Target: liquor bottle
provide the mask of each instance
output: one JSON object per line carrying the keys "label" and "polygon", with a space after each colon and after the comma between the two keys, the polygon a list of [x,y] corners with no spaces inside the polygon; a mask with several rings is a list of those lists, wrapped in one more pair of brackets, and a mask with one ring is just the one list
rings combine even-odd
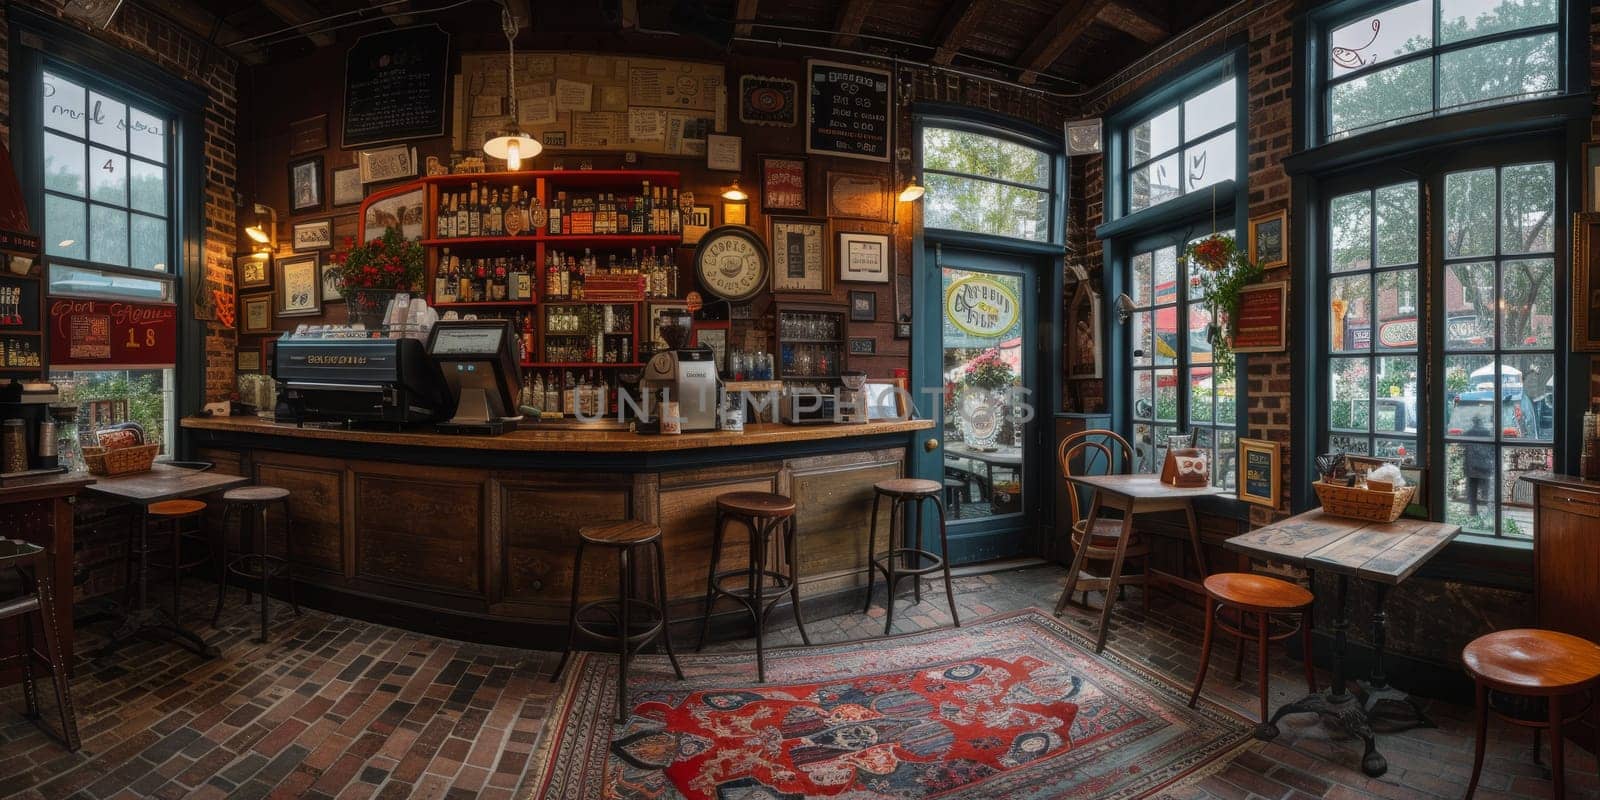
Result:
{"label": "liquor bottle", "polygon": [[449,227],[453,222],[453,218],[450,214],[446,196],[442,193],[439,197],[435,223],[435,229],[434,234],[435,238],[446,238],[450,237]]}
{"label": "liquor bottle", "polygon": [[532,361],[535,344],[535,334],[531,312],[524,312],[521,323],[521,356],[520,361],[527,362]]}
{"label": "liquor bottle", "polygon": [[441,252],[436,271],[433,294],[435,304],[453,302],[454,298],[449,291],[448,280],[448,266],[450,257],[448,248],[443,248]]}
{"label": "liquor bottle", "polygon": [[448,259],[448,272],[445,292],[451,302],[459,302],[461,290],[458,258],[451,255]]}
{"label": "liquor bottle", "polygon": [[556,199],[550,206],[548,212],[548,233],[552,235],[561,235],[563,231],[563,211],[565,200],[565,192],[558,192]]}
{"label": "liquor bottle", "polygon": [[677,235],[681,234],[681,228],[682,212],[677,188],[671,189],[671,196],[668,207],[670,228],[668,232],[673,235]]}
{"label": "liquor bottle", "polygon": [[511,189],[511,199],[505,210],[504,222],[505,234],[513,237],[522,235],[527,228],[528,220],[525,199],[520,196],[520,187],[514,185]]}
{"label": "liquor bottle", "polygon": [[559,263],[560,255],[553,251],[547,255],[544,278],[545,282],[543,291],[546,300],[557,298],[560,294]]}
{"label": "liquor bottle", "polygon": [[454,212],[455,221],[452,227],[452,237],[462,237],[468,235],[469,224],[468,219],[468,210],[459,193],[452,195],[452,208]]}

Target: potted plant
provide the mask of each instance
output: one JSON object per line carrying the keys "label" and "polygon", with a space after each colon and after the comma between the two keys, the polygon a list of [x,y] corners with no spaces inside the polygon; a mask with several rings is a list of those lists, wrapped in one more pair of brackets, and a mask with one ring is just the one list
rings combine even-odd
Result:
{"label": "potted plant", "polygon": [[965,365],[961,383],[962,389],[957,400],[958,420],[963,440],[980,450],[993,450],[1000,434],[1003,421],[1002,410],[1007,399],[999,392],[1014,385],[1015,374],[1010,365],[1001,358],[997,349],[991,348],[980,353]]}
{"label": "potted plant", "polygon": [[1242,290],[1247,286],[1261,282],[1266,271],[1240,251],[1231,236],[1213,234],[1189,245],[1183,255],[1193,267],[1190,281],[1201,289],[1204,304],[1211,316],[1206,338],[1212,347],[1212,359],[1217,381],[1226,381],[1233,376],[1235,365],[1231,347]]}
{"label": "potted plant", "polygon": [[1012,481],[996,481],[992,487],[991,500],[992,513],[997,515],[1015,513],[1021,513],[1021,490],[1019,481]]}
{"label": "potted plant", "polygon": [[425,256],[420,244],[406,238],[398,228],[390,227],[379,237],[356,245],[352,237],[345,240],[345,250],[331,253],[340,294],[347,302],[351,322],[362,322],[369,330],[383,327],[383,314],[396,293],[420,291],[423,284]]}

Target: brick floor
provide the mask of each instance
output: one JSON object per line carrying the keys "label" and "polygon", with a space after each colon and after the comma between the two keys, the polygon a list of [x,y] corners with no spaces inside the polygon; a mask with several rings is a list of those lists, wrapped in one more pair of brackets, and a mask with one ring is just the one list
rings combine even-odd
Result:
{"label": "brick floor", "polygon": [[[0,797],[52,800],[123,798],[459,798],[520,798],[523,775],[550,697],[555,655],[455,642],[308,610],[299,618],[278,614],[272,644],[254,644],[251,610],[236,605],[219,630],[204,624],[206,592],[195,590],[185,615],[222,650],[222,657],[204,662],[172,645],[133,644],[105,662],[86,660],[106,625],[90,626],[79,633],[82,659],[73,687],[84,748],[70,755],[20,715],[20,688],[0,688]],[[1212,776],[1168,793],[1173,798],[1293,799],[1416,798],[1460,797],[1471,765],[1471,709],[1431,701],[1424,706],[1440,727],[1380,736],[1380,747],[1392,766],[1380,781],[1359,773],[1360,746],[1312,717],[1287,718],[1278,741],[1252,743]],[[1133,588],[1117,608],[1109,646],[1151,665],[1185,686],[1193,680],[1200,627],[1198,611],[1157,594],[1148,620],[1141,615]],[[1057,567],[1038,567],[957,579],[957,601],[964,620],[1053,602],[1065,572]],[[1488,762],[1478,797],[1486,800],[1549,796],[1548,769],[1533,762],[1528,733],[1497,722],[1492,727]],[[862,641],[864,647],[883,632],[882,588],[871,611],[807,621],[812,642]],[[1255,687],[1249,664],[1243,681],[1232,681],[1232,646],[1219,643],[1206,694],[1248,716],[1255,715]],[[895,633],[950,623],[942,591],[925,591],[921,606],[903,592],[896,608]],[[1569,747],[1569,797],[1600,798],[1594,758]],[[1273,705],[1286,701],[1304,690],[1299,666],[1277,650],[1273,656]],[[778,645],[799,643],[793,626],[772,629],[767,640]],[[1068,614],[1074,628],[1090,631],[1093,617],[1075,606]],[[745,649],[751,641],[716,642],[711,649]]]}

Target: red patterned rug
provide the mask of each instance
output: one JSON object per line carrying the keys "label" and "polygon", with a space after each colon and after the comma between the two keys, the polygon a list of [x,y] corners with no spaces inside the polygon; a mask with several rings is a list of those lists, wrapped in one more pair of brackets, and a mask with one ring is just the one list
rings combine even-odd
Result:
{"label": "red patterned rug", "polygon": [[1058,620],[1036,608],[952,628],[869,641],[769,651],[766,684],[756,683],[753,652],[681,656],[686,681],[676,681],[664,657],[647,656],[632,665],[629,721],[614,725],[616,658],[603,654],[582,654],[573,661],[544,726],[528,784],[533,800],[688,798],[695,800],[760,800],[917,798],[1051,800],[1111,800],[1147,797],[1215,764],[1249,739],[1251,726],[1210,702],[1189,710],[1185,691],[1109,651],[1097,657]]}

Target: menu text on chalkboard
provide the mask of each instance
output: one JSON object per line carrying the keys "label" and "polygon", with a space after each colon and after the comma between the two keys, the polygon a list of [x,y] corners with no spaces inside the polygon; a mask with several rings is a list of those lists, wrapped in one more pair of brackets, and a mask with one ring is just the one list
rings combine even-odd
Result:
{"label": "menu text on chalkboard", "polygon": [[422,25],[362,36],[347,53],[342,136],[342,147],[352,147],[419,138],[442,136],[446,131],[449,35],[437,25]]}
{"label": "menu text on chalkboard", "polygon": [[892,123],[891,74],[886,71],[813,59],[807,62],[809,93],[807,137],[807,153],[832,155],[880,161],[889,161]]}

